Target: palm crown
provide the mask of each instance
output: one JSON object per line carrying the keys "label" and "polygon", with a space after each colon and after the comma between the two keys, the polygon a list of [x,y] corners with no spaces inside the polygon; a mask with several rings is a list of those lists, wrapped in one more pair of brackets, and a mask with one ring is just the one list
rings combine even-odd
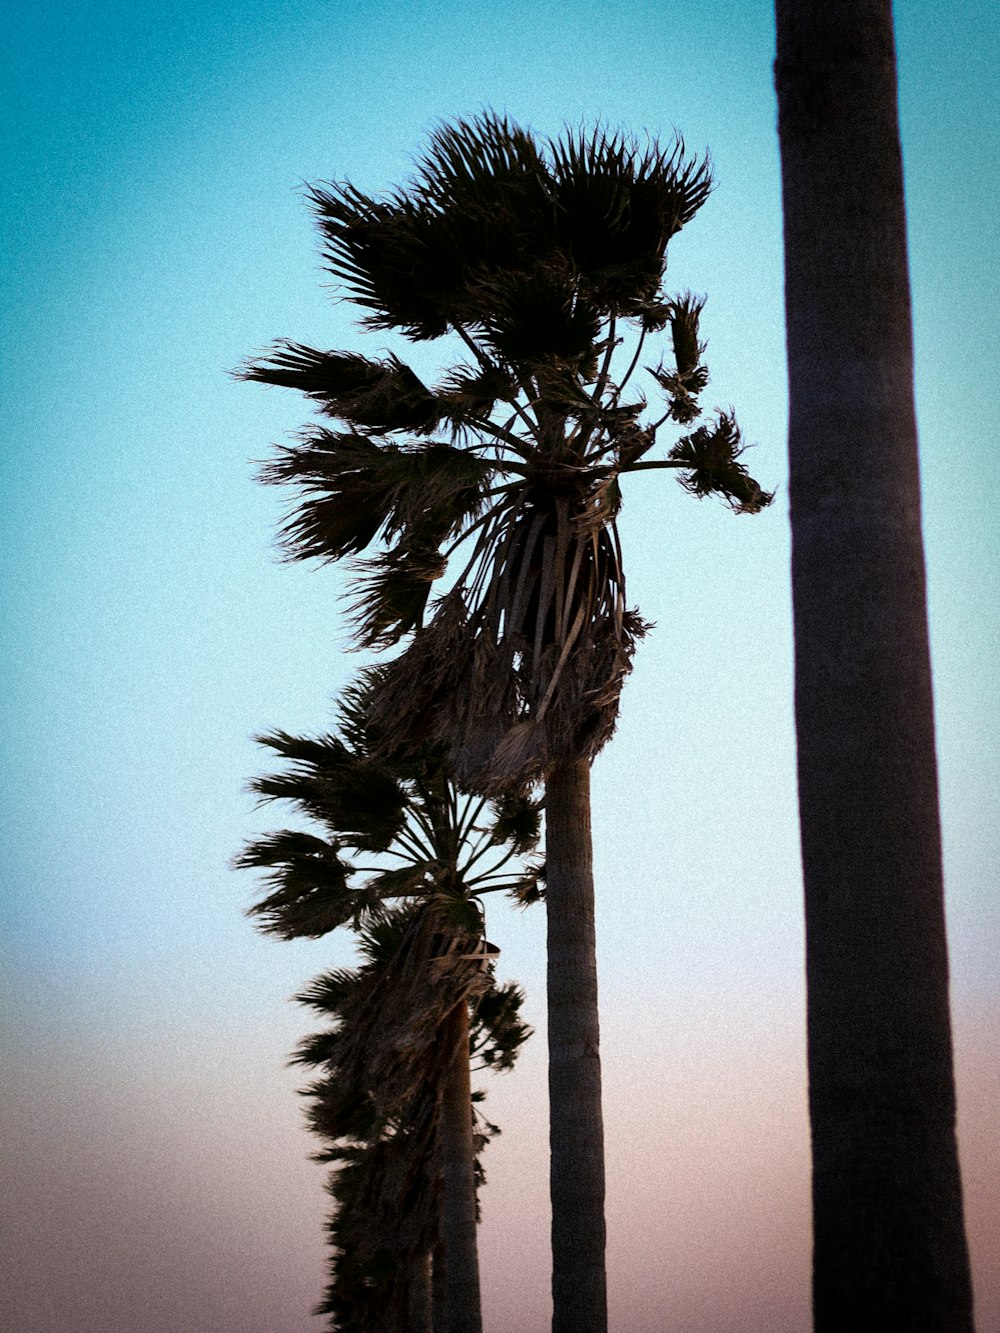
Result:
{"label": "palm crown", "polygon": [[[699,333],[700,298],[664,291],[667,243],[703,204],[711,188],[710,163],[689,158],[679,139],[666,149],[600,130],[543,142],[503,117],[485,115],[438,129],[409,186],[377,198],[344,183],[311,188],[329,270],[343,283],[371,330],[398,330],[414,342],[456,334],[471,357],[430,386],[399,358],[319,351],[286,340],[240,372],[248,379],[301,389],[337,427],[315,425],[264,467],[266,481],[297,486],[301,497],[282,538],[292,559],[358,557],[354,611],[359,645],[386,648],[413,633],[405,652],[386,670],[373,697],[373,716],[396,741],[444,743],[461,778],[490,791],[542,776],[560,762],[595,754],[614,730],[620,690],[644,623],[628,606],[616,524],[623,473],[672,467],[692,494],[719,496],[738,512],[755,513],[771,501],[739,460],[742,440],[733,414],[721,411],[696,426],[707,375]],[[655,416],[642,393],[625,394],[650,337],[669,329],[672,356],[646,367],[664,402]],[[649,456],[667,423],[688,428],[658,459]],[[429,602],[454,553],[457,567]]]}
{"label": "palm crown", "polygon": [[281,771],[253,779],[250,788],[266,801],[285,800],[311,821],[312,829],[286,828],[251,839],[235,860],[236,867],[263,869],[268,890],[250,909],[262,930],[286,939],[320,937],[342,925],[369,926],[383,916],[388,904],[433,900],[441,919],[473,935],[482,934],[482,913],[477,901],[488,892],[506,891],[524,905],[538,898],[542,866],[525,858],[538,843],[540,808],[525,792],[511,791],[492,799],[467,795],[456,783],[439,754],[428,750],[405,755],[382,744],[370,721],[370,700],[385,671],[371,668],[339,700],[337,730],[319,737],[300,737],[276,730],[257,739],[288,763]]}

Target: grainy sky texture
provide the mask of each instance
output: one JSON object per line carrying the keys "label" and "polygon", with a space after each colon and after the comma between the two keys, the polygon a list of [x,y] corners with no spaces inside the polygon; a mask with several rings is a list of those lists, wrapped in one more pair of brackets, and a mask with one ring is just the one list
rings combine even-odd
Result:
{"label": "grainy sky texture", "polygon": [[[19,1333],[305,1333],[322,1283],[322,1169],[310,1163],[287,1053],[311,1022],[285,999],[321,968],[350,957],[346,940],[288,946],[258,937],[241,915],[254,886],[226,865],[243,838],[274,819],[253,809],[243,783],[262,763],[250,736],[267,728],[318,730],[358,659],[345,656],[341,571],[279,566],[272,545],[283,497],[255,485],[252,465],[308,417],[298,395],[231,382],[226,372],[279,335],[324,347],[379,349],[325,284],[300,182],[345,177],[372,191],[400,181],[435,122],[492,105],[545,133],[595,118],[712,148],[718,190],[671,250],[671,282],[705,292],[712,402],[737,408],[760,480],[779,487],[774,508],[753,520],[686,496],[667,473],[632,478],[621,523],[632,599],[655,625],[625,691],[620,733],[595,766],[595,821],[609,1175],[610,1301],[614,1333],[802,1333],[808,1326],[809,1235],[800,887],[794,784],[779,189],[771,8],[761,0],[467,4],[467,0],[136,4],[8,0],[3,21],[3,441],[4,714],[6,1158],[3,1327]],[[897,14],[963,1158],[981,1333],[1000,1330],[998,769],[997,310],[997,10],[986,0],[942,6],[899,0]],[[542,916],[495,905],[490,919],[503,976],[521,980],[537,1032],[515,1073],[494,1083],[488,1107],[505,1132],[489,1149],[481,1244],[488,1333],[541,1333],[549,1326]]]}

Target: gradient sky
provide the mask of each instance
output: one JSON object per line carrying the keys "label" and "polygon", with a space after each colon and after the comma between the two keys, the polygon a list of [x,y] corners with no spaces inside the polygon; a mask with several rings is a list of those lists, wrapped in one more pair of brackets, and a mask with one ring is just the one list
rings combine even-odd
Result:
{"label": "gradient sky", "polygon": [[[314,972],[351,956],[346,939],[287,945],[259,938],[241,915],[254,888],[226,865],[244,837],[274,820],[253,810],[243,783],[261,764],[250,736],[268,727],[318,729],[359,659],[345,656],[340,572],[279,566],[272,543],[282,498],[254,484],[252,463],[306,419],[299,396],[231,382],[226,372],[276,337],[378,351],[324,285],[301,182],[346,177],[371,190],[399,181],[435,122],[492,105],[547,133],[595,117],[712,148],[719,188],[671,250],[672,281],[705,293],[713,401],[737,407],[761,481],[779,486],[777,504],[755,520],[691,499],[663,473],[632,480],[621,525],[633,600],[655,625],[625,692],[620,733],[595,766],[595,822],[609,1182],[610,1307],[614,1333],[804,1333],[808,1325],[809,1236],[800,887],[794,783],[779,189],[771,8],[762,0],[641,0],[617,11],[591,0],[562,3],[372,0],[136,4],[8,0],[3,21],[3,325],[5,772],[3,779],[7,1115],[5,1328],[33,1333],[305,1333],[322,1283],[323,1170],[311,1163],[286,1055],[310,1021],[285,1001]],[[989,0],[942,5],[900,0],[897,14],[963,1161],[981,1333],[1000,1330],[998,759],[997,320],[998,16]],[[489,933],[504,948],[499,972],[523,982],[537,1033],[516,1071],[490,1088],[489,1112],[505,1132],[489,1149],[481,1242],[487,1333],[542,1333],[549,1326],[542,916],[496,905]]]}

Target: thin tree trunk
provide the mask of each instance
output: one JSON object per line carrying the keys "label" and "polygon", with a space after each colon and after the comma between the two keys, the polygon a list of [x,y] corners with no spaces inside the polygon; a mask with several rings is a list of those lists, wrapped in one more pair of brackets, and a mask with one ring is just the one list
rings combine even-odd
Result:
{"label": "thin tree trunk", "polygon": [[784,208],[799,799],[806,906],[810,1107],[813,1139],[814,1311],[816,1333],[969,1333],[972,1305],[957,1156],[936,770],[921,528],[904,206],[890,0],[776,0],[778,44],[776,65]]}
{"label": "thin tree trunk", "polygon": [[546,882],[548,953],[548,1022],[553,1278],[553,1333],[605,1333],[607,1326],[604,1196],[605,1183],[590,811],[590,763],[581,761],[555,768],[546,783]]}
{"label": "thin tree trunk", "polygon": [[451,1063],[443,1085],[440,1126],[442,1169],[441,1234],[446,1255],[447,1333],[482,1333],[477,1242],[477,1231],[470,1073],[469,1022],[468,1003],[464,999],[454,1009],[446,1023],[443,1038]]}

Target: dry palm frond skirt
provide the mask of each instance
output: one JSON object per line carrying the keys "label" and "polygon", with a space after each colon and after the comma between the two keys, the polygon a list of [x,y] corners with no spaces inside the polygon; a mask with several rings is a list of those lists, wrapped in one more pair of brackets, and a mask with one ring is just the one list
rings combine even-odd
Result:
{"label": "dry palm frond skirt", "polygon": [[373,722],[401,744],[444,744],[460,782],[488,794],[540,778],[558,764],[597,754],[614,732],[622,686],[647,623],[625,605],[625,584],[617,528],[605,511],[602,490],[589,478],[585,495],[544,496],[541,488],[495,516],[482,530],[465,574],[437,603],[430,621],[416,632],[405,652],[388,666],[373,700]]}

